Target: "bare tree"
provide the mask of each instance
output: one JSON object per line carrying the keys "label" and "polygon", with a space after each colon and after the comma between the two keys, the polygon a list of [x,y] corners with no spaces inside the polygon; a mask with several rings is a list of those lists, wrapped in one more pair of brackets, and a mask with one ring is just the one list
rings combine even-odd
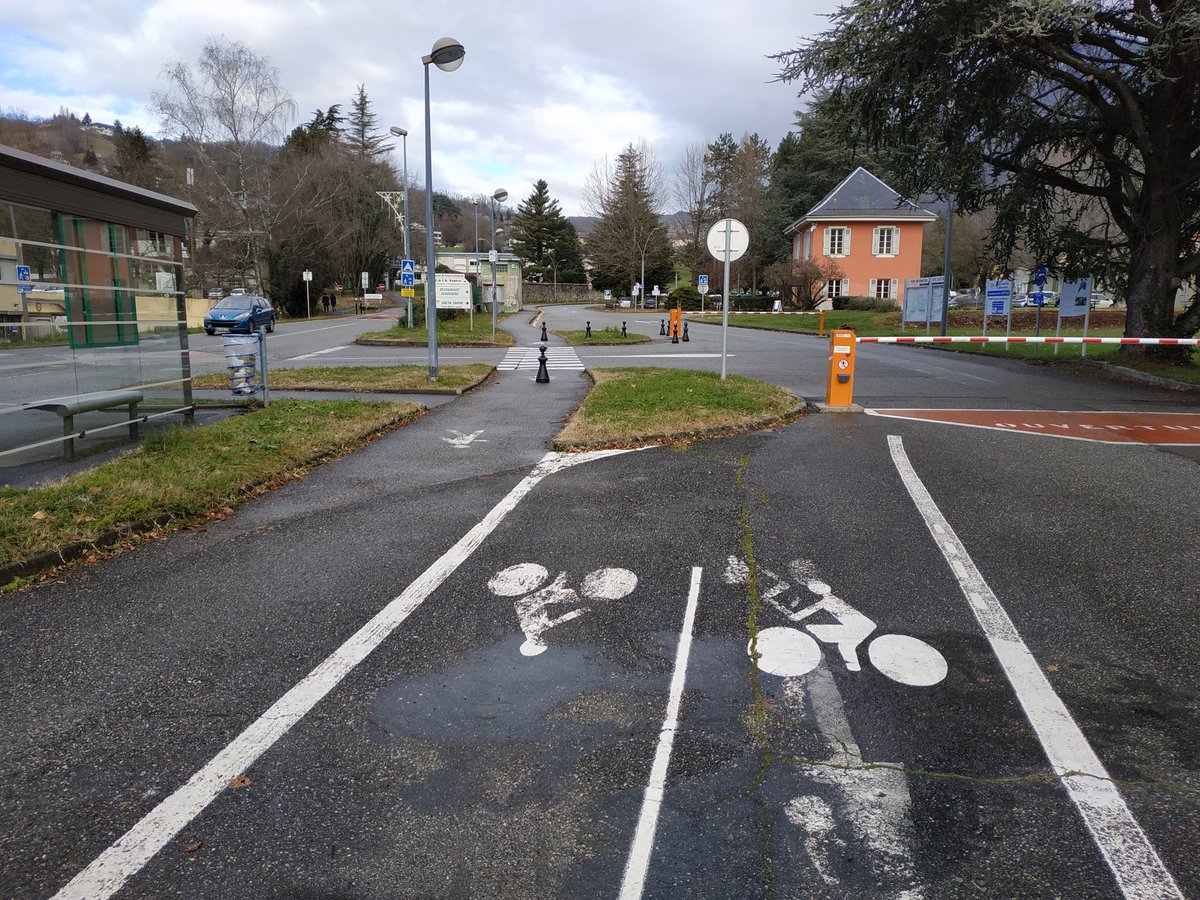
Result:
{"label": "bare tree", "polygon": [[280,207],[272,196],[272,151],[281,141],[296,107],[279,83],[277,71],[245,45],[222,38],[208,38],[194,70],[181,61],[166,68],[167,90],[152,93],[152,107],[160,117],[164,134],[184,142],[198,163],[197,198],[206,215],[203,226],[213,237],[215,244],[230,252],[228,262],[243,273],[252,273],[259,285],[266,282],[265,242],[272,229],[272,219]]}
{"label": "bare tree", "polygon": [[675,171],[673,186],[673,198],[688,219],[680,227],[684,244],[681,255],[685,264],[694,271],[700,270],[708,261],[709,256],[704,243],[708,228],[716,219],[714,200],[715,184],[711,169],[706,163],[706,147],[697,143],[685,147]]}

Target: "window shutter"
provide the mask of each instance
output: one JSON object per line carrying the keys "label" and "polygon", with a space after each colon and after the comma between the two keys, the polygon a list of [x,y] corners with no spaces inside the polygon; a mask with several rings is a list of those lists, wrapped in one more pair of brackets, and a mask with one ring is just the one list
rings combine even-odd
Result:
{"label": "window shutter", "polygon": [[849,284],[849,279],[843,279],[841,283],[841,296],[849,296],[850,291]]}
{"label": "window shutter", "polygon": [[851,252],[851,228],[848,226],[843,229],[843,255],[849,256]]}
{"label": "window shutter", "polygon": [[873,298],[877,296],[878,284],[878,280],[873,278],[869,280],[869,296]]}
{"label": "window shutter", "polygon": [[893,240],[892,249],[893,254],[899,255],[900,251],[900,227],[894,227],[892,237]]}
{"label": "window shutter", "polygon": [[890,280],[890,289],[889,298],[894,300],[897,296],[898,284],[898,280],[894,278]]}
{"label": "window shutter", "polygon": [[831,240],[832,228],[826,227],[823,232],[824,243],[823,246],[823,252],[826,257],[830,256],[831,252]]}
{"label": "window shutter", "polygon": [[881,234],[884,228],[877,226],[873,229],[872,238],[872,243],[873,247],[872,254],[878,256],[882,254],[881,241]]}

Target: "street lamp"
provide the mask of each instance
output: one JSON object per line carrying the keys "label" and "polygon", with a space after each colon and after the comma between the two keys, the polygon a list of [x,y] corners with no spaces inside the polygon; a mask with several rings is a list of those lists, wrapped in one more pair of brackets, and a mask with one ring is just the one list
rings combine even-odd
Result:
{"label": "street lamp", "polygon": [[644,309],[645,285],[645,258],[648,248],[649,241],[653,235],[662,225],[660,224],[652,227],[647,234],[641,250],[641,273],[640,292],[639,299]]}
{"label": "street lamp", "polygon": [[446,37],[435,42],[429,55],[421,57],[424,68],[425,159],[426,183],[425,201],[426,229],[426,307],[428,343],[428,376],[430,381],[438,380],[436,292],[434,272],[436,268],[433,230],[433,188],[432,177],[430,116],[429,65],[433,64],[443,71],[451,72],[461,66],[465,53],[465,48],[453,38]]}
{"label": "street lamp", "polygon": [[492,245],[489,256],[491,266],[492,284],[491,304],[492,308],[492,340],[495,341],[497,314],[496,306],[497,276],[496,272],[498,257],[496,246],[495,208],[497,202],[502,203],[508,198],[508,192],[502,188],[497,188],[491,198],[491,215]]}
{"label": "street lamp", "polygon": [[[407,130],[398,126],[392,126],[389,130],[394,135],[402,138],[403,156],[403,239],[404,243],[403,260],[411,260],[410,225],[408,201],[407,148],[406,138],[408,134]],[[407,299],[407,319],[408,327],[411,328],[413,323],[412,310],[412,299],[410,290],[410,295]]]}
{"label": "street lamp", "polygon": [[553,301],[557,302],[557,270],[556,255],[554,249],[547,249],[547,256],[549,257],[553,271]]}

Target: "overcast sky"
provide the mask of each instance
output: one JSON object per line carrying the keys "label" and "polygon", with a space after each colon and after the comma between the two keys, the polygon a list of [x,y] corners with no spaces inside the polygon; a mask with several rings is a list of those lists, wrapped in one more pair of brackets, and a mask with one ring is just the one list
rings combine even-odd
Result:
{"label": "overcast sky", "polygon": [[463,66],[449,74],[430,67],[434,189],[473,197],[506,187],[513,205],[530,194],[534,180],[544,177],[567,215],[584,214],[581,186],[597,160],[615,157],[628,143],[647,139],[670,170],[684,145],[709,142],[723,132],[760,134],[773,146],[793,126],[797,86],[775,82],[778,64],[766,58],[824,30],[836,0],[687,0],[611,0],[607,3],[528,0],[513,5],[475,0],[373,2],[361,0],[0,0],[0,109],[48,119],[63,106],[102,123],[117,120],[158,136],[160,124],[148,108],[151,91],[164,89],[163,67],[179,59],[194,65],[206,36],[222,36],[241,41],[279,70],[280,83],[296,102],[296,124],[336,102],[347,108],[359,84],[364,85],[382,131],[392,124],[408,128],[408,168],[411,181],[424,183],[424,105],[422,56],[443,36],[455,37],[467,50]]}

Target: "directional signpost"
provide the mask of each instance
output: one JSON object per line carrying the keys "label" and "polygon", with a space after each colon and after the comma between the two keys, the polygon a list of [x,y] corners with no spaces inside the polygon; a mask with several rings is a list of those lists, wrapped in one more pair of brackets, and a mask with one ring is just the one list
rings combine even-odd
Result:
{"label": "directional signpost", "polygon": [[1042,305],[1044,301],[1044,294],[1042,290],[1046,282],[1048,273],[1046,265],[1041,265],[1035,270],[1033,280],[1038,289],[1030,295],[1035,303],[1035,336],[1040,336],[1040,316]]}
{"label": "directional signpost", "polygon": [[407,299],[407,319],[409,328],[413,328],[412,299],[415,294],[415,265],[412,259],[404,259],[401,263],[400,277],[401,283],[401,296]]}
{"label": "directional signpost", "polygon": [[707,236],[707,247],[714,258],[724,263],[722,334],[721,381],[726,378],[727,336],[729,301],[730,263],[740,258],[748,250],[749,236],[746,227],[737,219],[727,218],[715,223],[710,229]]}

